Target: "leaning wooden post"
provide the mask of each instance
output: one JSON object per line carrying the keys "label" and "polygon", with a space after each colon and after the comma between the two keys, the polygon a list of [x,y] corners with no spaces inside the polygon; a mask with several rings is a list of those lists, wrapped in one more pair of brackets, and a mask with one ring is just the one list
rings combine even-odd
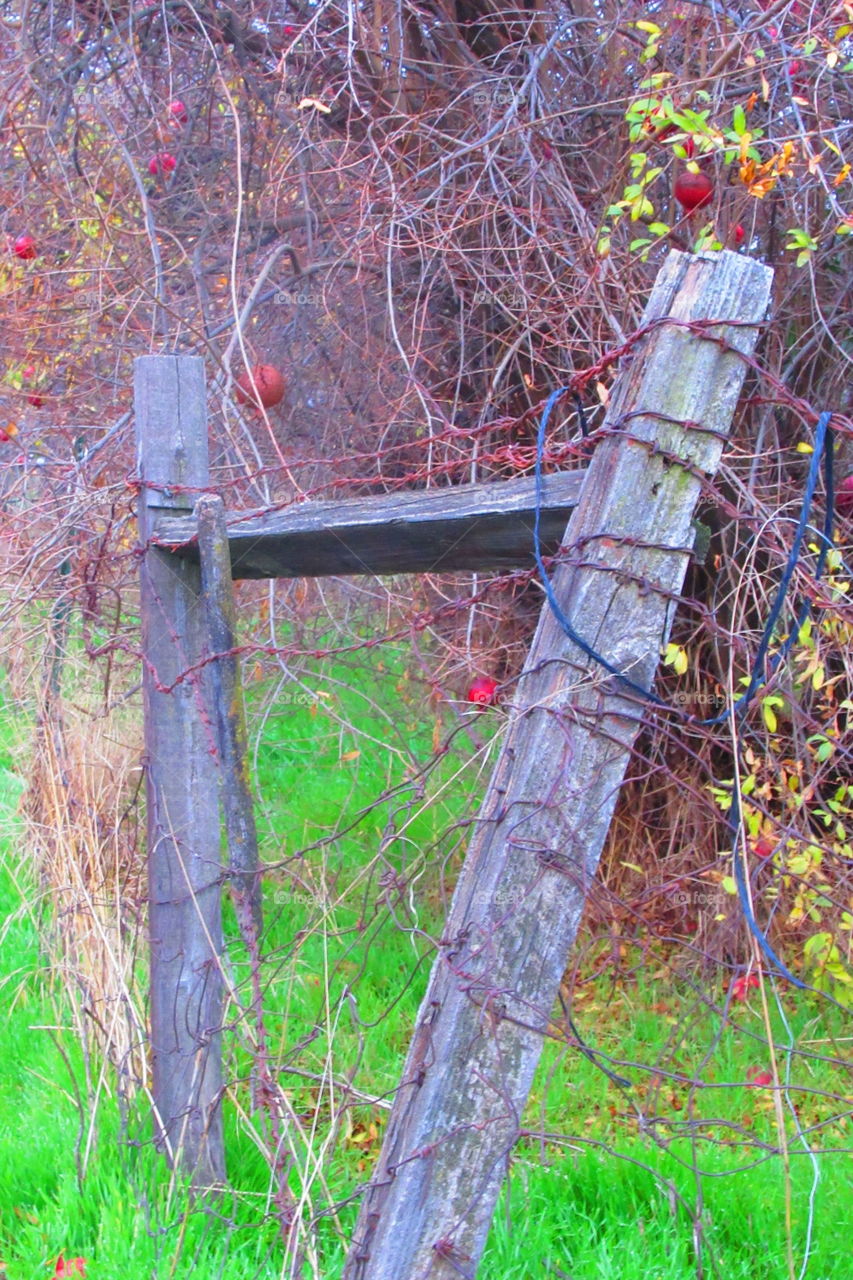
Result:
{"label": "leaning wooden post", "polygon": [[[570,641],[546,605],[509,716],[508,733],[476,826],[417,1023],[374,1177],[365,1193],[344,1280],[451,1280],[473,1276],[490,1224],[575,933],[646,705]],[[606,422],[613,434],[600,439],[564,540],[570,558],[552,573],[557,600],[577,634],[640,687],[651,687],[693,544],[691,524],[702,475],[715,473],[745,373],[744,362],[698,332],[666,323],[653,329],[626,358],[613,391]],[[736,321],[708,331],[742,352],[751,352],[768,304],[772,272],[753,260],[728,253],[671,254],[659,275],[643,320]]]}
{"label": "leaning wooden post", "polygon": [[199,566],[150,544],[153,536],[167,531],[171,518],[191,511],[200,490],[208,484],[208,454],[204,365],[199,357],[149,356],[135,360],[135,407],[140,481],[139,527],[143,549],[141,591],[149,881],[150,987],[150,1026],[156,1140],[174,1166],[191,1174],[196,1188],[216,1184],[224,1178],[221,1096],[222,939],[220,901],[220,832],[214,733],[206,708],[210,706],[206,669],[180,677],[207,653]]}

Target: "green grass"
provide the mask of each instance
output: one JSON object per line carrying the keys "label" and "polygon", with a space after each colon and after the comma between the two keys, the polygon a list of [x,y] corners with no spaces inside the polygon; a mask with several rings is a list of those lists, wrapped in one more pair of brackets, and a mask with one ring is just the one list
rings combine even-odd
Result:
{"label": "green grass", "polygon": [[[701,1210],[705,1239],[720,1276],[730,1280],[782,1280],[787,1276],[783,1167],[753,1143],[777,1143],[771,1091],[746,1085],[748,1068],[768,1065],[758,1004],[737,1007],[728,1025],[665,972],[645,971],[641,982],[581,981],[572,1014],[582,1035],[631,1086],[622,1090],[576,1048],[548,1043],[525,1121],[546,1135],[520,1144],[479,1274],[491,1280],[570,1276],[575,1280],[679,1280],[696,1274],[691,1215]],[[278,866],[267,882],[266,995],[270,1033],[282,1065],[281,1082],[296,1113],[318,1116],[317,1140],[328,1134],[328,1093],[287,1066],[322,1075],[330,1063],[340,1076],[359,1066],[355,1084],[369,1094],[394,1087],[426,976],[424,935],[440,927],[442,870],[451,884],[460,860],[460,837],[453,824],[475,808],[479,766],[461,768],[470,741],[447,754],[427,780],[416,769],[433,745],[422,689],[394,657],[368,676],[334,665],[305,680],[317,697],[312,703],[281,699],[263,721],[257,766],[265,858]],[[0,1008],[0,1251],[8,1280],[45,1278],[58,1253],[87,1258],[90,1280],[187,1277],[272,1280],[282,1274],[282,1255],[267,1197],[270,1175],[244,1118],[229,1101],[225,1111],[228,1165],[234,1193],[211,1214],[192,1208],[149,1145],[143,1104],[124,1116],[113,1093],[102,1094],[93,1116],[91,1073],[74,1030],[69,999],[43,951],[38,926],[50,921],[51,904],[38,904],[38,880],[16,841],[14,809],[22,784],[10,756],[0,759],[0,805],[7,834],[0,869],[0,917],[3,921]],[[852,1196],[843,1154],[819,1156],[808,1280],[841,1280],[850,1273],[838,1244],[853,1228]],[[365,1105],[354,1110],[311,1190],[315,1210],[345,1199],[367,1177],[381,1139],[382,1108]],[[814,1056],[794,1060],[792,1102],[822,1148],[844,1148],[850,1140],[833,1096],[850,1089],[837,1067]],[[338,1278],[357,1207],[318,1220],[309,1275]],[[842,1032],[839,1017],[797,993],[787,993],[783,1003],[795,1044],[831,1038]],[[791,1136],[792,1226],[797,1273],[803,1257],[815,1168]],[[246,967],[229,909],[226,922],[237,987],[244,994]],[[237,1076],[249,1066],[239,1040],[229,1047],[228,1068]],[[414,891],[394,892],[393,875],[416,878]],[[773,1037],[784,1046],[790,1032],[774,1012]],[[482,737],[496,721],[483,715],[475,722]],[[299,1190],[298,1160],[290,1185]]]}

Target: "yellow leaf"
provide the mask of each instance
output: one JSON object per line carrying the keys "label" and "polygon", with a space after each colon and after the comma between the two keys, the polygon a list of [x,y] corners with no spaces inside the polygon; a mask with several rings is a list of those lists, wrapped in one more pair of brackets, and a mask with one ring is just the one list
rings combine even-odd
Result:
{"label": "yellow leaf", "polygon": [[360,750],[354,749],[343,754],[340,758],[341,763],[353,760],[360,756]]}

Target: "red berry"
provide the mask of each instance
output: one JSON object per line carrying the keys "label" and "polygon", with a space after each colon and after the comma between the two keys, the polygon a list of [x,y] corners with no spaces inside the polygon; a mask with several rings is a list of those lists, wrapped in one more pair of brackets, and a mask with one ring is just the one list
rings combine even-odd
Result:
{"label": "red berry", "polygon": [[287,37],[292,37],[298,34],[298,28],[294,26],[290,25],[285,25],[283,28],[283,34]]}
{"label": "red berry", "polygon": [[766,837],[759,837],[754,844],[754,852],[756,856],[765,859],[771,856],[774,852],[775,846],[772,840]]}
{"label": "red berry", "polygon": [[35,366],[31,364],[22,369],[22,379],[26,381],[32,379],[35,374]]}
{"label": "red berry", "polygon": [[176,122],[180,124],[186,124],[188,117],[188,113],[185,105],[183,101],[179,99],[175,99],[170,103],[169,110]]}
{"label": "red berry", "polygon": [[156,176],[163,172],[168,173],[175,170],[177,162],[174,156],[167,152],[161,152],[152,157],[149,162],[148,169],[150,175]]}
{"label": "red berry", "polygon": [[16,238],[13,244],[13,251],[16,256],[23,260],[30,260],[35,259],[37,255],[37,251],[35,239],[30,234],[22,234]]}
{"label": "red berry", "polygon": [[733,998],[739,1001],[747,1001],[750,989],[758,989],[760,985],[759,979],[756,973],[752,973],[748,975],[742,975],[733,981],[731,990]]}
{"label": "red berry", "polygon": [[477,677],[470,686],[467,693],[467,700],[481,706],[487,706],[493,704],[495,700],[495,693],[498,687],[498,682],[490,677]]}
{"label": "red berry", "polygon": [[236,383],[237,387],[236,398],[240,404],[250,403],[267,408],[275,406],[283,399],[285,391],[285,379],[279,370],[269,364],[260,364],[240,375]]}
{"label": "red berry", "polygon": [[835,507],[839,514],[846,517],[853,514],[853,472],[841,480],[837,488],[835,498]]}
{"label": "red berry", "polygon": [[734,227],[733,235],[734,243],[738,246],[742,245],[745,239],[745,231],[743,225],[739,223]]}
{"label": "red berry", "polygon": [[36,393],[32,393],[27,396],[27,403],[37,408],[42,407],[44,403],[44,398]]}
{"label": "red berry", "polygon": [[712,200],[714,189],[713,183],[705,173],[696,173],[686,170],[678,176],[675,183],[674,192],[676,200],[685,210],[689,214],[706,205]]}
{"label": "red berry", "polygon": [[788,71],[791,76],[795,76],[800,72],[802,64],[798,59],[791,59],[788,64]]}

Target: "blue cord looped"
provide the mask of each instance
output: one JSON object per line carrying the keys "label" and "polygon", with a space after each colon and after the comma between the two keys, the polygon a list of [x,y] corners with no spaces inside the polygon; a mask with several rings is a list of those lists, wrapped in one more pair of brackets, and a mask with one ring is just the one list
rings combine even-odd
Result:
{"label": "blue cord looped", "polygon": [[760,674],[777,622],[785,602],[787,591],[799,560],[822,459],[824,463],[827,500],[824,527],[820,534],[821,544],[815,570],[815,578],[820,580],[832,542],[834,505],[833,448],[830,422],[831,412],[824,412],[819,416],[815,436],[815,442],[798,523],[793,542],[774,602],[767,619],[753,664],[748,686],[728,710],[715,717],[700,721],[701,725],[715,725],[745,711],[758,688],[767,683],[789,652],[810,612],[809,600],[802,601],[795,626],[771,662],[769,676],[763,680]]}
{"label": "blue cord looped", "polygon": [[546,428],[554,403],[572,389],[567,387],[555,390],[549,396],[540,420],[538,430],[535,469],[534,555],[544,591],[550,608],[565,634],[581,651],[615,677],[628,688],[644,699],[650,701],[663,708],[669,705],[650,690],[631,680],[588,644],[574,629],[560,607],[542,557],[540,528],[543,495],[542,488],[542,466]]}
{"label": "blue cord looped", "polygon": [[[832,545],[834,506],[833,445],[830,423],[832,414],[828,410],[820,415],[816,426],[815,442],[798,523],[793,542],[774,602],[764,627],[747,688],[728,710],[714,717],[692,722],[702,726],[713,726],[742,717],[760,687],[767,683],[789,652],[810,612],[809,600],[802,601],[795,625],[770,664],[769,676],[762,678],[761,671],[801,553],[822,460],[824,465],[826,493],[826,510],[815,574],[820,580]],[[573,388],[556,389],[548,397],[540,419],[537,437],[535,480],[534,554],[549,607],[566,635],[581,651],[616,678],[628,689],[658,706],[670,709],[665,701],[621,672],[577,634],[561,609],[543,561],[541,547],[542,465],[547,424],[556,401]],[[810,990],[809,985],[795,977],[776,954],[754,916],[749,899],[742,855],[740,849],[741,795],[733,786],[729,825],[733,836],[732,859],[740,906],[749,929],[765,957],[783,978],[799,989]]]}

